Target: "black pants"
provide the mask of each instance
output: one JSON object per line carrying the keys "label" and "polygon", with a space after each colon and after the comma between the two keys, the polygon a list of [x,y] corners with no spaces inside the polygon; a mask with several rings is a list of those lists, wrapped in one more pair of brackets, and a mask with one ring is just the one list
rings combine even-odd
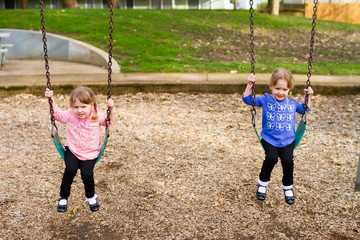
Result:
{"label": "black pants", "polygon": [[261,181],[266,182],[270,181],[271,172],[278,161],[279,156],[280,157],[283,171],[283,176],[282,183],[284,186],[288,186],[293,185],[293,177],[294,165],[293,156],[294,146],[294,142],[285,147],[279,148],[272,145],[262,139],[261,141],[263,145],[265,152],[265,159],[263,162],[262,168],[259,177]]}
{"label": "black pants", "polygon": [[85,196],[88,198],[92,198],[95,193],[95,187],[93,174],[93,170],[95,165],[96,159],[83,161],[78,159],[69,149],[68,147],[65,147],[65,164],[66,166],[61,185],[60,190],[60,197],[67,199],[69,197],[73,180],[79,168],[81,171],[81,177],[84,184],[85,192]]}

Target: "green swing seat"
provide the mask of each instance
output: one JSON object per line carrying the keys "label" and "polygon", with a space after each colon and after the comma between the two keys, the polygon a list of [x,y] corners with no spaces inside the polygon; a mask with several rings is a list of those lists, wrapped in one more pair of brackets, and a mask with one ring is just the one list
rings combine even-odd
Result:
{"label": "green swing seat", "polygon": [[295,135],[295,140],[294,149],[296,149],[296,148],[299,144],[305,132],[306,128],[306,122],[304,120],[300,120],[300,121],[296,130]]}
{"label": "green swing seat", "polygon": [[[306,128],[306,123],[302,118],[299,123],[295,133],[295,137],[294,150],[298,146],[305,132]],[[254,129],[258,139],[262,147],[263,147],[260,136],[256,128],[256,126],[254,126]]]}
{"label": "green swing seat", "polygon": [[65,160],[65,150],[63,146],[59,137],[58,133],[56,132],[53,137],[53,141],[56,148],[61,157]]}
{"label": "green swing seat", "polygon": [[[63,146],[59,137],[58,133],[56,132],[53,137],[53,141],[56,148],[60,156],[65,160],[65,150]],[[99,161],[103,154],[105,150],[106,146],[108,142],[109,137],[106,137],[106,138],[102,144],[100,148],[100,152],[98,157],[97,158],[95,163],[97,163]]]}

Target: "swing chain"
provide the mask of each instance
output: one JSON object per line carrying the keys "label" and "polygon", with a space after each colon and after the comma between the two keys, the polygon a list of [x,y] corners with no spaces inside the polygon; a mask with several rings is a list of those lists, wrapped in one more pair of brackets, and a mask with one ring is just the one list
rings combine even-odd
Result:
{"label": "swing chain", "polygon": [[309,54],[309,58],[308,63],[309,61],[308,68],[308,73],[307,75],[308,79],[306,82],[308,88],[310,85],[310,79],[311,75],[312,63],[313,55],[312,57],[314,45],[314,38],[315,34],[316,20],[317,16],[316,14],[317,10],[317,6],[318,0],[314,0],[313,14],[312,19],[312,26],[310,42]]}
{"label": "swing chain", "polygon": [[254,17],[253,12],[254,14],[253,4],[253,0],[250,0],[250,10],[249,8],[250,16],[250,39],[251,57],[251,73],[255,74],[255,61],[254,44]]}
{"label": "swing chain", "polygon": [[[315,31],[316,23],[317,14],[316,16],[317,8],[317,6],[318,0],[314,0],[313,14],[312,19],[312,26],[310,42],[309,52],[308,69],[306,85],[306,89],[308,89],[311,85],[311,81],[310,83],[312,65],[314,44]],[[308,104],[307,106],[308,100],[308,94],[305,94],[304,103],[303,118],[305,117],[304,121],[306,122],[306,112],[308,108]]]}
{"label": "swing chain", "polygon": [[[109,3],[110,10],[109,29],[109,50],[108,69],[108,84],[107,88],[108,92],[107,95],[107,99],[110,99],[111,97],[111,84],[112,78],[111,80],[112,68],[112,58],[113,38],[113,7],[114,5],[113,0],[110,0]],[[110,135],[109,131],[110,119],[110,108],[108,108],[107,111],[107,117],[105,121],[106,123],[106,134],[108,138]]]}
{"label": "swing chain", "polygon": [[[255,75],[255,61],[254,42],[254,17],[253,12],[254,14],[253,4],[253,0],[250,0],[250,10],[249,8],[250,16],[250,39],[251,57],[251,73]],[[255,114],[256,116],[255,101],[256,96],[255,93],[255,83],[253,83],[252,86],[252,107],[250,111],[251,111],[252,119],[252,123],[255,128]]]}
{"label": "swing chain", "polygon": [[[44,5],[43,0],[40,0],[40,11],[41,17],[42,33],[42,37],[44,54],[45,66],[47,82],[47,88],[51,90],[50,74],[49,70],[48,55],[47,43],[46,32],[45,24],[44,9]],[[50,110],[51,118],[50,116],[52,126],[51,129],[51,137],[54,138],[54,127],[58,132],[58,129],[55,123],[54,111],[53,106],[53,102],[52,98],[48,98],[48,99]]]}

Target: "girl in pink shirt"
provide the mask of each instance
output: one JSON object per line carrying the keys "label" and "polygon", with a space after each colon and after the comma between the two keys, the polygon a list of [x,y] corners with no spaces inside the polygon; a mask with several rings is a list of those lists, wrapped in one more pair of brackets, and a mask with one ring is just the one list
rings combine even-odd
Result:
{"label": "girl in pink shirt", "polygon": [[[60,196],[57,209],[60,212],[65,212],[67,209],[67,200],[70,194],[71,186],[78,169],[81,169],[81,177],[83,181],[85,190],[85,197],[88,202],[91,211],[98,211],[100,206],[97,200],[97,196],[95,193],[95,187],[93,174],[93,170],[98,156],[100,152],[101,132],[101,126],[106,126],[106,115],[97,111],[97,106],[94,92],[89,88],[80,86],[73,90],[70,96],[70,108],[62,112],[53,100],[53,91],[46,89],[45,96],[48,98],[52,98],[53,102],[54,116],[56,120],[67,124],[67,130],[65,148],[65,163],[66,167],[64,172],[60,190]],[[114,117],[113,111],[114,103],[112,99],[108,99],[106,103],[110,111],[110,126],[113,125]]]}

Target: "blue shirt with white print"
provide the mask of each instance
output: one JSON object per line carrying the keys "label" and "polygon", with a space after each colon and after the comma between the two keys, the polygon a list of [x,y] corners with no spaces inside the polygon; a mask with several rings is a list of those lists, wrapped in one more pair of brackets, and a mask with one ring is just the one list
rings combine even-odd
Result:
{"label": "blue shirt with white print", "polygon": [[[267,142],[276,147],[284,147],[292,143],[295,139],[295,127],[296,121],[295,112],[302,114],[304,110],[304,103],[300,103],[296,100],[292,100],[287,97],[286,99],[279,101],[275,99],[272,95],[266,93],[262,96],[255,97],[255,106],[261,107],[263,108],[262,119],[262,126],[261,137]],[[252,93],[246,97],[242,97],[243,101],[248,105],[252,105]]]}

